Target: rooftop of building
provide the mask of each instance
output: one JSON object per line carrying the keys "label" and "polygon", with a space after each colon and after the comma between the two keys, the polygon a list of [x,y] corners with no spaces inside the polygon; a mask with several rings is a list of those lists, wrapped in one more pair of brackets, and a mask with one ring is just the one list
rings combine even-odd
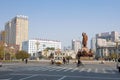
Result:
{"label": "rooftop of building", "polygon": [[53,40],[47,39],[35,38],[29,40],[36,40],[45,41],[49,41],[58,42],[62,42],[58,40]]}

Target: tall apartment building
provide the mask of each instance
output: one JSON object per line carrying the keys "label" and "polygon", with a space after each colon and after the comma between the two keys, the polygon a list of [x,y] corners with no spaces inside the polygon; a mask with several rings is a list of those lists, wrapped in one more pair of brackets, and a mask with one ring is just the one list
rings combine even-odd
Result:
{"label": "tall apartment building", "polygon": [[81,50],[81,45],[82,45],[80,41],[81,40],[77,40],[73,39],[72,42],[72,51],[73,49],[76,53],[80,48]]}
{"label": "tall apartment building", "polygon": [[20,51],[22,48],[22,42],[28,40],[28,17],[27,16],[17,15],[17,16],[12,19],[13,20],[8,21],[5,25],[5,42],[8,44],[13,44],[21,46],[20,47]]}

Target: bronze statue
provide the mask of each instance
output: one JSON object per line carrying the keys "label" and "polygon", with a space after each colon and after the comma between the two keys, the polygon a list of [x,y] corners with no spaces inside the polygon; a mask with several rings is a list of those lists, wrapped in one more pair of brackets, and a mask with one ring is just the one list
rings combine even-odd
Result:
{"label": "bronze statue", "polygon": [[82,43],[83,47],[87,47],[87,44],[88,38],[87,34],[83,32],[82,35],[83,36]]}

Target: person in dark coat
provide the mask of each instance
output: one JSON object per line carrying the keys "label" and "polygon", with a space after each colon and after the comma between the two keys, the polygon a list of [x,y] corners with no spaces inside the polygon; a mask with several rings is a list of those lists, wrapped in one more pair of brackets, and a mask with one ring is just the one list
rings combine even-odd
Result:
{"label": "person in dark coat", "polygon": [[65,57],[63,57],[63,58],[63,62],[65,65],[66,61]]}
{"label": "person in dark coat", "polygon": [[53,65],[54,63],[54,59],[52,57],[51,62]]}
{"label": "person in dark coat", "polygon": [[67,62],[69,65],[69,57],[67,57]]}
{"label": "person in dark coat", "polygon": [[79,67],[81,63],[79,58],[78,61],[77,66]]}
{"label": "person in dark coat", "polygon": [[25,59],[25,63],[27,64],[28,63],[28,59]]}

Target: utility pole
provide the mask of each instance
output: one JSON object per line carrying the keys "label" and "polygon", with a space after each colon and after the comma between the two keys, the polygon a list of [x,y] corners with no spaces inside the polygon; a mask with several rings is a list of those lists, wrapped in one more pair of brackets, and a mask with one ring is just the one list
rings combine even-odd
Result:
{"label": "utility pole", "polygon": [[36,57],[38,57],[38,49],[40,44],[41,43],[37,41],[35,44],[36,44],[36,49],[37,47],[36,53]]}

